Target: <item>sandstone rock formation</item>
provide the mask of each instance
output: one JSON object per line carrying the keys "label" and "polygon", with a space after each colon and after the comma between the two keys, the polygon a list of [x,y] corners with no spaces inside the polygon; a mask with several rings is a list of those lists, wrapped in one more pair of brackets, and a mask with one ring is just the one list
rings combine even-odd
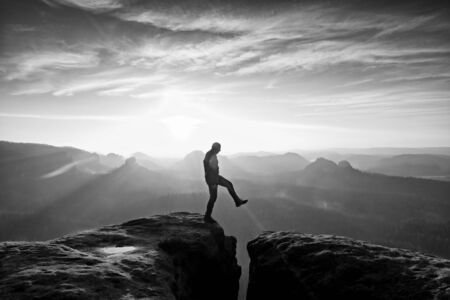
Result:
{"label": "sandstone rock formation", "polygon": [[172,299],[237,299],[239,284],[240,270],[235,257],[236,238],[225,236],[222,228],[216,224],[204,224],[201,215],[186,213],[173,213],[168,215],[162,215],[130,221],[120,225],[114,225],[66,236],[62,238],[45,242],[5,242],[0,244],[0,299]]}
{"label": "sandstone rock formation", "polygon": [[314,235],[291,232],[265,232],[255,239],[249,242],[247,246],[251,259],[247,300],[274,299],[397,299],[450,299],[450,261],[440,258],[410,251],[379,246],[347,238],[328,235]]}

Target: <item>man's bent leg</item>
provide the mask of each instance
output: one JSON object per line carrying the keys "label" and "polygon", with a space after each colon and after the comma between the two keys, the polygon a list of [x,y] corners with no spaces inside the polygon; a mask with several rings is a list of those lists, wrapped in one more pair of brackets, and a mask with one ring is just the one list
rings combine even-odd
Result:
{"label": "man's bent leg", "polygon": [[204,218],[206,219],[204,220],[209,220],[209,221],[213,220],[211,216],[215,202],[217,198],[217,185],[209,185],[208,184],[210,197],[208,202]]}
{"label": "man's bent leg", "polygon": [[233,199],[236,205],[239,205],[241,202],[242,201],[237,194],[234,189],[233,185],[230,181],[225,178],[221,176],[219,176],[219,180],[218,184],[222,186],[226,187]]}

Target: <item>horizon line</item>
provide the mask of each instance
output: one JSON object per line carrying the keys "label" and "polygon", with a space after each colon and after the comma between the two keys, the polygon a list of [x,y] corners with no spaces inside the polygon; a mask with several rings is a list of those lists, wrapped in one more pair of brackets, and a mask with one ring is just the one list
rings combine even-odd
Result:
{"label": "horizon line", "polygon": [[[407,146],[399,147],[401,146],[375,146],[373,147],[335,147],[313,148],[309,149],[305,148],[294,148],[283,150],[270,151],[262,149],[258,150],[234,152],[223,154],[221,155],[225,156],[250,155],[260,153],[279,155],[290,153],[300,154],[301,152],[306,153],[316,152],[335,151],[357,150],[361,151],[380,150],[434,150],[450,150],[450,146],[423,146],[419,147]],[[0,139],[0,143],[29,144],[47,146],[58,148],[72,148],[95,154],[103,155],[114,154],[122,156],[126,158],[132,157],[134,154],[141,153],[156,158],[182,158],[194,152],[199,151],[204,153],[208,150],[196,149],[189,151],[184,154],[167,156],[152,154],[150,152],[137,150],[126,154],[124,153],[112,151],[107,152],[94,150],[72,145],[65,145],[51,144],[43,142],[30,142],[6,140]],[[444,154],[433,154],[436,155],[446,155]],[[411,153],[402,153],[406,155]],[[397,156],[401,154],[393,154]],[[421,153],[424,154],[431,154],[429,153]],[[380,153],[377,155],[384,155]]]}

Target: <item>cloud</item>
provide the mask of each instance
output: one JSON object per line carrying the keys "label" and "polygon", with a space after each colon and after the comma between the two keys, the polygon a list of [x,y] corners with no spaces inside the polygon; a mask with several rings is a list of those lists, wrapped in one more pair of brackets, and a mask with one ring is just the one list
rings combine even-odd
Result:
{"label": "cloud", "polygon": [[18,90],[12,92],[10,95],[16,96],[23,95],[30,95],[45,94],[50,92],[53,90],[53,86],[52,86],[46,82],[37,82],[39,83],[34,83],[30,85],[22,87]]}
{"label": "cloud", "polygon": [[331,95],[314,95],[299,97],[292,102],[295,107],[297,117],[304,119],[310,118],[314,121],[334,119],[348,119],[346,120],[371,118],[375,113],[378,117],[376,122],[387,116],[403,116],[403,111],[408,111],[408,115],[412,115],[412,113],[419,115],[423,112],[429,115],[440,116],[448,114],[450,108],[448,106],[448,92],[434,92],[418,90],[412,88],[400,90],[396,87],[381,89],[365,89],[362,91],[352,91],[352,89]]}
{"label": "cloud", "polygon": [[251,36],[233,39],[220,38],[207,40],[199,42],[184,42],[182,43],[164,38],[160,39],[156,38],[152,39],[148,39],[143,43],[134,49],[122,53],[121,56],[124,61],[132,61],[138,66],[172,70],[191,71],[212,70],[232,67],[245,61],[259,57],[260,53],[256,51],[250,51],[249,47],[260,39]]}
{"label": "cloud", "polygon": [[431,15],[425,15],[404,19],[400,22],[397,20],[387,20],[383,24],[383,30],[377,34],[372,38],[378,38],[386,36],[393,34],[399,34],[414,30],[423,28],[432,29],[435,27],[436,22],[433,22],[438,19],[438,15],[433,14]]}
{"label": "cloud", "polygon": [[111,77],[108,77],[101,73],[93,75],[82,77],[66,84],[53,91],[53,95],[58,96],[71,96],[77,93],[91,91],[98,91],[97,95],[106,95],[108,96],[120,94],[126,91],[131,92],[138,88],[145,86],[164,82],[166,75],[161,74],[142,76],[130,76],[130,77],[123,75],[115,78]]}
{"label": "cloud", "polygon": [[[146,95],[149,91],[138,90],[152,83],[154,79],[144,80],[141,71],[163,74],[175,81],[200,74],[207,74],[211,77],[233,77],[277,76],[277,87],[290,74],[310,74],[327,70],[335,72],[353,65],[353,78],[348,78],[349,82],[340,82],[340,88],[365,85],[351,82],[375,83],[383,80],[392,82],[408,74],[415,65],[420,65],[422,70],[414,69],[415,75],[432,74],[429,80],[443,80],[441,74],[448,64],[449,44],[445,39],[439,38],[450,26],[439,13],[434,12],[412,15],[408,12],[385,11],[378,13],[346,6],[331,6],[324,2],[301,4],[253,7],[248,3],[225,5],[221,2],[216,6],[189,3],[137,2],[106,0],[96,1],[46,0],[54,5],[64,5],[83,9],[89,13],[89,19],[99,30],[85,35],[91,36],[78,45],[66,45],[60,42],[53,49],[19,53],[9,59],[3,59],[0,68],[7,66],[6,79],[28,81],[11,94],[19,95],[52,92],[55,96],[71,95],[81,92],[94,92],[99,96]],[[135,70],[104,77],[97,75],[101,70],[127,68]],[[46,86],[36,83],[41,76],[48,79]],[[273,90],[273,80],[266,85],[267,90]],[[376,73],[365,72],[369,68],[377,68]],[[64,73],[65,83],[60,79]],[[34,81],[36,86],[28,84]]]}
{"label": "cloud", "polygon": [[149,10],[144,12],[140,11],[121,13],[117,13],[116,16],[124,20],[142,23],[151,24],[157,27],[167,29],[174,31],[203,31],[217,33],[242,33],[252,31],[265,24],[261,19],[258,23],[254,22],[249,22],[248,18],[212,12],[202,13],[185,13],[179,14]]}
{"label": "cloud", "polygon": [[172,11],[161,10],[134,11],[116,14],[119,18],[140,23],[146,23],[175,31],[193,31],[198,30],[219,33],[236,33],[235,35],[220,36],[201,35],[192,40],[181,39],[176,35],[163,35],[147,39],[133,51],[125,53],[126,60],[139,63],[143,66],[183,70],[184,72],[211,71],[217,74],[240,75],[260,74],[278,72],[314,70],[326,66],[330,67],[347,62],[371,65],[390,64],[406,64],[436,62],[443,62],[442,53],[435,52],[427,45],[417,42],[412,38],[404,43],[397,40],[397,36],[406,33],[414,37],[416,31],[438,32],[450,27],[432,25],[437,17],[433,14],[410,18],[411,17],[394,14],[369,14],[365,12],[349,12],[341,9],[328,7],[322,4],[301,7],[301,9],[281,10],[275,14],[261,13],[256,9],[254,14],[247,12],[221,13],[217,11],[184,12],[176,9]]}
{"label": "cloud", "polygon": [[100,96],[110,96],[129,95],[143,87],[154,87],[160,85],[168,84],[174,80],[168,79],[167,74],[150,72],[148,71],[139,73],[126,67],[120,68],[112,68],[105,71],[98,71],[94,73],[80,74],[73,76],[69,73],[63,78],[55,78],[57,75],[50,76],[50,72],[45,69],[34,70],[33,74],[39,75],[43,78],[29,82],[21,83],[9,93],[15,96],[22,95],[31,95],[51,93],[55,96],[72,96],[78,93],[87,92],[94,92]]}
{"label": "cloud", "polygon": [[6,80],[26,80],[33,76],[43,76],[43,74],[47,74],[65,70],[92,68],[98,65],[99,59],[95,52],[86,52],[82,53],[68,52],[58,50],[46,51],[28,52],[19,55],[6,62],[10,70],[6,76]]}
{"label": "cloud", "polygon": [[306,47],[303,44],[292,48],[288,51],[268,55],[262,58],[256,63],[241,67],[235,73],[239,75],[246,75],[255,73],[274,72],[293,70],[311,70],[326,66],[331,66],[343,63],[359,63],[369,65],[401,64],[405,65],[421,63],[442,62],[442,54],[450,54],[447,49],[417,48],[404,48],[374,43],[353,43],[345,41],[320,41]]}
{"label": "cloud", "polygon": [[346,83],[337,85],[337,87],[344,88],[367,84],[373,82],[373,79],[361,79],[363,80],[358,80],[347,82]]}
{"label": "cloud", "polygon": [[78,8],[99,13],[102,12],[106,12],[118,9],[123,6],[122,1],[118,0],[44,0],[45,3],[52,6],[60,5],[64,5]]}
{"label": "cloud", "polygon": [[127,94],[135,90],[136,86],[124,86],[124,87],[108,89],[106,90],[102,90],[97,92],[97,95],[102,96],[119,96]]}

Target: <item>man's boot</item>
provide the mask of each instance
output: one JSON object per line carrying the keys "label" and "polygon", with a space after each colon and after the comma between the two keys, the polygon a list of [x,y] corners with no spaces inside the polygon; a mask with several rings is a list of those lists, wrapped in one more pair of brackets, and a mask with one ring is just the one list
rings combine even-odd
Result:
{"label": "man's boot", "polygon": [[244,200],[238,199],[240,200],[236,201],[235,205],[237,206],[235,207],[240,207],[240,206],[245,204],[249,201],[248,200]]}

